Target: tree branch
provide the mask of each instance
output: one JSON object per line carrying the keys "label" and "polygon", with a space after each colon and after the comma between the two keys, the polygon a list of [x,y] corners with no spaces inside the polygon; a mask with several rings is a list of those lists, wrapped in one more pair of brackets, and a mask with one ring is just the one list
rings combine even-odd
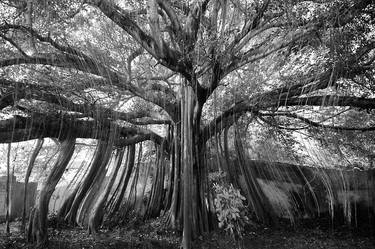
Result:
{"label": "tree branch", "polygon": [[316,122],[309,119],[301,116],[294,113],[263,113],[259,112],[257,115],[260,117],[264,117],[269,116],[273,117],[278,116],[282,116],[297,119],[309,125],[305,127],[289,127],[281,126],[276,123],[271,122],[267,120],[263,119],[262,120],[267,123],[278,128],[292,130],[297,130],[306,129],[310,127],[329,129],[340,131],[363,131],[361,132],[370,131],[375,131],[375,126],[373,127],[352,127],[340,126],[326,125],[319,122]]}
{"label": "tree branch", "polygon": [[231,43],[227,48],[225,53],[232,52],[235,46],[237,46],[243,38],[244,39],[249,33],[249,32],[259,27],[260,21],[264,15],[265,12],[269,5],[270,1],[271,0],[266,0],[260,8],[257,8],[255,17],[251,20],[248,20],[243,27],[240,33],[236,35],[234,39]]}
{"label": "tree branch", "polygon": [[164,42],[161,48],[155,40],[155,39],[147,34],[134,22],[130,13],[122,9],[108,0],[88,0],[87,2],[92,5],[98,7],[104,15],[105,15],[131,36],[148,52],[157,60],[162,64],[173,71],[178,72],[182,74],[190,80],[190,72],[192,68],[191,62],[186,60],[186,59],[182,54],[177,51],[170,48]]}
{"label": "tree branch", "polygon": [[267,42],[263,43],[262,46],[258,46],[238,55],[233,55],[233,58],[230,59],[231,63],[225,66],[223,71],[225,76],[234,70],[242,66],[256,61],[266,57],[277,51],[282,49],[286,47],[296,41],[314,32],[318,27],[314,24],[309,24],[304,27],[297,30],[289,33],[285,36],[280,38],[280,37],[274,39],[271,43]]}
{"label": "tree branch", "polygon": [[[168,101],[165,97],[169,90],[168,88],[161,93],[157,94],[154,92],[150,92],[131,84],[126,77],[124,77],[110,69],[95,61],[87,60],[77,56],[71,55],[48,53],[46,54],[40,54],[33,57],[17,57],[0,61],[0,67],[4,67],[13,65],[28,64],[37,64],[48,65],[66,68],[71,68],[99,76],[104,78],[112,85],[119,87],[120,89],[129,91],[135,95],[145,100],[153,103],[163,108],[172,116],[176,107],[175,103]],[[174,98],[173,94],[170,98]]]}
{"label": "tree branch", "polygon": [[140,136],[157,141],[161,141],[163,138],[151,131],[144,129],[132,127],[126,127],[120,126],[108,121],[104,123],[86,119],[77,119],[73,118],[68,115],[56,115],[34,114],[29,117],[14,116],[12,119],[0,120],[0,139],[1,143],[16,142],[25,141],[38,138],[48,137],[62,139],[69,134],[74,136],[77,138],[89,138],[105,140],[109,138],[109,134],[112,127],[118,130],[118,141],[120,141]]}
{"label": "tree branch", "polygon": [[[280,106],[278,99],[264,104],[251,99],[252,100],[241,101],[237,102],[234,106],[224,112],[217,118],[201,129],[201,135],[204,139],[208,139],[222,129],[231,125],[243,114],[249,112],[257,116],[261,110],[266,110],[270,108],[275,108]],[[344,96],[316,96],[307,98],[295,98],[287,99],[282,106],[298,106],[302,107],[309,106],[348,106],[365,110],[375,109],[375,99],[363,98]],[[354,130],[370,131],[375,128],[369,127],[371,128],[347,128]]]}
{"label": "tree branch", "polygon": [[[113,109],[100,106],[96,104],[88,103],[78,103],[71,100],[64,96],[64,90],[56,87],[41,86],[39,85],[0,79],[0,86],[6,87],[9,89],[5,95],[0,97],[0,109],[14,105],[17,100],[24,99],[33,99],[47,102],[58,106],[66,111],[78,112],[84,114],[82,116],[91,117],[99,121],[107,119],[112,120],[122,120],[134,124],[157,124],[164,124],[170,122],[169,120],[154,120],[148,111],[143,111],[126,113],[113,110]],[[139,121],[138,118],[148,118],[148,121]],[[14,99],[16,95],[18,99]]]}
{"label": "tree branch", "polygon": [[316,96],[296,98],[289,98],[284,101],[282,100],[283,106],[339,106],[347,106],[366,110],[370,110],[375,109],[375,98],[364,98],[347,96],[327,95],[322,96]]}
{"label": "tree branch", "polygon": [[5,35],[1,33],[0,32],[0,37],[7,41],[20,52],[23,56],[28,57],[28,56],[16,42],[9,38]]}
{"label": "tree branch", "polygon": [[180,23],[180,21],[176,13],[173,9],[169,0],[157,0],[158,5],[164,10],[168,17],[171,23],[173,32],[175,35],[179,35],[182,29]]}

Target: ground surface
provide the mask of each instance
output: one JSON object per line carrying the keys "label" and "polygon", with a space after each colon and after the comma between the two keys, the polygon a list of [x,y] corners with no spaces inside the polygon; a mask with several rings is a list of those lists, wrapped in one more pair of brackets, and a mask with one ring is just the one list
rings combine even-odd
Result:
{"label": "ground surface", "polygon": [[[346,248],[375,249],[375,231],[372,229],[352,230],[344,226],[337,227],[336,229],[329,228],[313,223],[299,225],[296,229],[285,224],[281,224],[275,228],[260,227],[249,229],[244,236],[243,245],[244,248],[259,249],[271,248],[280,249],[309,249],[322,248],[333,249]],[[89,236],[86,230],[76,228],[50,229],[50,249],[61,249],[65,248],[76,249],[115,249],[119,248],[123,249],[130,248],[179,248],[179,236],[172,232],[161,229],[161,222],[157,220],[146,224],[128,225],[124,227],[111,230],[104,230],[101,235],[95,236]],[[194,243],[194,248],[199,249],[207,249],[211,248],[220,249],[235,249],[236,245],[231,238],[220,232],[214,232],[198,238]],[[4,224],[0,224],[0,249],[11,248],[34,248],[27,245],[17,229],[19,223],[12,223],[12,231],[11,236],[7,237],[4,233]]]}

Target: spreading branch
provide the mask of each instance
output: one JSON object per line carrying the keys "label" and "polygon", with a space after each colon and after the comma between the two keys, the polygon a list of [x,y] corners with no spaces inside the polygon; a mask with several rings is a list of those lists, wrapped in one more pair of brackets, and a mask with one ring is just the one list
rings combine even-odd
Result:
{"label": "spreading branch", "polygon": [[[149,53],[158,61],[163,65],[172,70],[180,73],[184,75],[185,77],[190,78],[190,73],[192,66],[191,62],[187,61],[185,57],[181,53],[176,50],[171,49],[164,41],[157,42],[153,37],[149,35],[140,28],[133,19],[132,15],[128,12],[107,0],[90,0],[86,2],[98,8],[105,15],[131,36],[137,42]],[[158,42],[162,42],[162,47],[159,46]]]}
{"label": "spreading branch", "polygon": [[35,84],[28,84],[26,83],[0,79],[0,86],[7,87],[8,91],[4,94],[0,96],[0,110],[6,107],[15,105],[18,100],[23,99],[32,99],[46,102],[57,106],[61,111],[68,112],[68,111],[81,113],[83,117],[91,117],[99,120],[103,120],[107,119],[112,120],[120,120],[135,124],[161,124],[170,123],[170,120],[158,120],[152,118],[152,113],[148,111],[142,111],[125,113],[118,111],[92,103],[77,103],[64,96],[64,89],[60,89],[57,87],[43,86]]}
{"label": "spreading branch", "polygon": [[280,116],[297,119],[307,124],[307,126],[303,127],[290,127],[282,126],[271,120],[262,119],[262,120],[270,125],[274,126],[281,129],[296,130],[306,129],[312,127],[318,128],[329,129],[339,131],[360,131],[364,132],[369,131],[375,131],[375,126],[369,127],[352,127],[342,126],[328,125],[321,122],[312,121],[312,120],[296,114],[294,113],[287,113],[283,112],[285,113],[258,113],[258,117],[265,117],[269,116],[273,117]]}
{"label": "spreading branch", "polygon": [[151,139],[158,142],[163,140],[159,135],[149,130],[141,128],[120,126],[112,122],[98,122],[94,120],[86,119],[76,119],[68,115],[55,115],[35,114],[29,117],[17,116],[17,115],[10,119],[0,120],[0,143],[17,142],[46,137],[61,139],[68,135],[78,138],[90,138],[104,140],[110,138],[109,133],[113,129],[117,129],[119,135],[118,138],[118,143],[124,143],[128,138],[133,139],[136,137],[141,137],[145,139]]}

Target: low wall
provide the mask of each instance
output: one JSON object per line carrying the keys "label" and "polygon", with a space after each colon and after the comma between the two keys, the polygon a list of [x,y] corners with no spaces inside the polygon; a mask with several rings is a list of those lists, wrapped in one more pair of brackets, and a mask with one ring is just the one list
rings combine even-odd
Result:
{"label": "low wall", "polygon": [[[334,216],[344,217],[347,221],[351,222],[356,221],[358,215],[375,215],[375,170],[348,170],[332,169],[308,167],[282,163],[258,161],[249,161],[249,167],[252,167],[256,175],[256,179],[278,215],[285,218],[306,217],[316,216],[327,212]],[[239,181],[244,189],[244,183],[240,176]]]}
{"label": "low wall", "polygon": [[[24,182],[17,182],[14,176],[11,181],[10,191],[11,195],[10,202],[10,220],[18,217],[22,217],[23,206],[24,188]],[[6,182],[7,176],[0,176],[0,222],[5,221],[6,211]],[[26,201],[27,215],[30,208],[34,206],[35,198],[37,187],[37,183],[32,182],[28,184],[28,193]]]}

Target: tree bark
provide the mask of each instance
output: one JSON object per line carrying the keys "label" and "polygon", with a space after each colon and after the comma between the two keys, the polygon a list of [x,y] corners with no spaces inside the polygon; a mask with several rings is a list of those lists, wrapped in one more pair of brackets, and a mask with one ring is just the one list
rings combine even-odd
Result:
{"label": "tree bark", "polygon": [[138,193],[137,189],[139,178],[141,164],[142,158],[142,141],[139,145],[138,152],[136,169],[135,170],[130,192],[129,197],[128,204],[126,209],[126,213],[127,212],[131,210],[134,210],[137,200],[137,197]]}
{"label": "tree bark", "polygon": [[10,192],[10,159],[11,147],[11,143],[8,143],[7,158],[7,170],[6,189],[6,234],[10,234],[9,220],[10,218],[10,205],[11,205],[10,201],[11,197]]}
{"label": "tree bark", "polygon": [[117,185],[111,196],[111,197],[107,203],[106,204],[106,208],[111,214],[110,210],[114,209],[113,208],[118,195],[119,195],[120,188],[122,185],[125,178],[125,175],[127,171],[127,167],[129,156],[129,148],[127,145],[126,150],[126,154],[125,161],[123,158],[124,166],[123,168],[119,178],[118,179]]}
{"label": "tree bark", "polygon": [[136,203],[135,208],[136,213],[143,217],[146,214],[147,210],[147,203],[144,202],[144,199],[147,182],[149,177],[152,165],[152,159],[148,159],[150,160],[146,163],[146,168],[143,172],[142,180],[141,184],[142,188],[140,192],[141,194],[137,199]]}
{"label": "tree bark", "polygon": [[[32,21],[33,7],[33,0],[27,0],[25,13],[24,14],[24,22],[25,26],[31,29],[33,25],[32,26],[33,20]],[[29,35],[27,42],[28,55],[31,56],[37,53],[37,52],[33,35]]]}
{"label": "tree bark", "polygon": [[[88,219],[90,214],[90,210],[92,210],[94,203],[98,200],[99,194],[103,187],[103,185],[108,168],[107,166],[109,163],[111,158],[113,147],[113,139],[111,139],[107,142],[105,142],[106,148],[100,161],[100,165],[97,172],[92,184],[90,187],[78,209],[76,217],[76,223],[81,226],[85,226],[88,225]],[[113,134],[111,137],[113,138]]]}
{"label": "tree bark", "polygon": [[124,154],[124,150],[122,149],[117,151],[115,165],[115,166],[105,189],[96,202],[90,213],[89,219],[88,221],[89,233],[97,233],[97,231],[102,222],[104,214],[104,210],[105,203],[109,195],[109,194],[117,175],[117,173],[122,163],[123,156]]}
{"label": "tree bark", "polygon": [[64,219],[69,223],[71,224],[75,224],[76,222],[77,211],[85,196],[89,190],[100,168],[105,152],[107,148],[107,143],[103,141],[99,140],[98,142],[97,149],[95,153],[95,157],[90,167],[90,169],[80,186],[77,187],[78,189],[73,201],[70,207],[66,207],[68,211]]}
{"label": "tree bark", "polygon": [[169,211],[169,225],[173,228],[171,229],[176,229],[181,224],[177,224],[179,210],[181,205],[179,205],[181,197],[180,191],[181,177],[181,151],[180,136],[181,126],[177,124],[176,123],[174,130],[174,134],[173,138],[174,144],[174,151],[173,149],[174,156],[174,165],[173,186],[173,190],[171,203]]}
{"label": "tree bark", "polygon": [[21,226],[22,231],[25,231],[26,217],[27,197],[29,179],[37,157],[43,145],[44,141],[44,139],[38,139],[37,142],[36,146],[30,158],[25,177],[24,193],[23,204],[22,223],[22,228]]}
{"label": "tree bark", "polygon": [[230,157],[229,151],[228,140],[228,132],[229,128],[227,127],[225,127],[224,132],[224,153],[225,163],[228,171],[227,172],[227,173],[229,177],[229,181],[233,184],[235,188],[239,188],[239,184],[237,178],[239,172],[237,172],[237,168],[235,167],[233,167],[232,161]]}
{"label": "tree bark", "polygon": [[182,247],[185,249],[190,249],[192,240],[192,224],[193,220],[192,205],[192,195],[193,173],[193,153],[192,149],[193,145],[193,125],[194,105],[193,101],[194,94],[192,89],[188,86],[184,86],[183,92],[182,107],[182,133],[183,141],[182,145],[183,157],[182,163],[183,161],[183,232]]}
{"label": "tree bark", "polygon": [[157,149],[156,156],[157,156],[156,165],[156,171],[154,177],[148,204],[146,216],[145,218],[153,218],[158,216],[163,207],[162,208],[162,204],[164,197],[164,185],[165,165],[164,150],[165,142],[163,142],[161,146]]}
{"label": "tree bark", "polygon": [[31,234],[31,238],[33,242],[37,241],[37,246],[41,248],[46,248],[48,245],[48,226],[47,221],[48,211],[48,207],[50,199],[55,189],[55,188],[63,174],[72,156],[75,148],[75,138],[69,137],[63,141],[62,141],[59,155],[40,192],[40,196],[33,213],[33,221]]}
{"label": "tree bark", "polygon": [[130,177],[134,167],[135,157],[135,144],[129,146],[129,155],[126,168],[126,171],[123,183],[119,194],[115,200],[113,207],[113,208],[111,211],[111,215],[112,215],[118,211],[123,200],[124,195],[128,185]]}

